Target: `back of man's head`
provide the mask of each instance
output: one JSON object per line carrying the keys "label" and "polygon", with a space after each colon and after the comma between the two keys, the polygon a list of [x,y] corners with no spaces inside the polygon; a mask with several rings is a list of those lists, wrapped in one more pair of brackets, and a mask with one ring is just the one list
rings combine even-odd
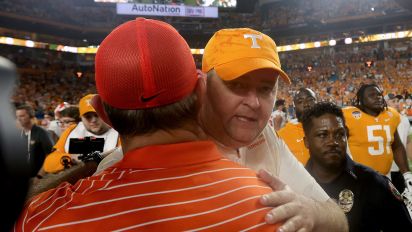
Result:
{"label": "back of man's head", "polygon": [[127,137],[155,132],[160,129],[168,130],[178,128],[189,120],[196,120],[197,115],[195,94],[193,94],[197,81],[197,73],[193,57],[186,42],[174,28],[168,24],[160,21],[141,18],[127,22],[114,29],[104,40],[101,44],[96,55],[95,67],[96,73],[95,77],[98,95],[93,101],[93,106],[101,117],[123,136]]}

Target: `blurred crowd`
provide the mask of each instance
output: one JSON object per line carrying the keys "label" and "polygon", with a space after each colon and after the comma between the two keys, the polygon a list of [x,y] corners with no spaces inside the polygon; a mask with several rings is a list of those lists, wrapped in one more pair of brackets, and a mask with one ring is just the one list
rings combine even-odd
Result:
{"label": "blurred crowd", "polygon": [[[292,79],[292,85],[286,86],[280,82],[278,99],[285,99],[285,104],[290,110],[289,115],[293,118],[293,111],[292,98],[299,88],[308,87],[312,89],[318,94],[320,99],[334,102],[341,106],[351,105],[357,90],[362,83],[376,83],[382,87],[387,99],[398,98],[401,112],[412,117],[412,56],[412,41],[408,39],[400,40],[347,45],[286,52],[280,54],[282,66]],[[2,55],[10,59],[18,65],[21,78],[20,82],[11,101],[16,105],[25,103],[33,106],[37,118],[42,119],[46,115],[50,115],[58,104],[65,102],[76,104],[84,93],[91,93],[95,92],[94,74],[93,65],[79,66],[75,54],[2,45]],[[195,55],[197,66],[201,68],[201,56]]]}
{"label": "blurred crowd", "polygon": [[1,55],[13,61],[17,66],[19,71],[20,77],[19,83],[12,98],[12,102],[16,105],[28,104],[34,108],[36,118],[43,119],[45,115],[52,115],[56,106],[63,102],[69,102],[75,105],[85,93],[95,92],[93,66],[80,66],[76,61],[75,54],[62,52],[57,52],[39,49],[2,45],[0,45]]}
{"label": "blurred crowd", "polygon": [[293,97],[297,90],[302,87],[308,87],[314,90],[318,94],[320,99],[334,102],[341,106],[351,105],[357,90],[362,83],[377,83],[384,91],[387,100],[396,97],[400,100],[400,105],[402,113],[412,116],[412,69],[412,40],[398,40],[396,41],[390,41],[363,44],[359,44],[340,46],[281,53],[280,58],[283,65],[286,71],[293,80],[293,84],[289,86],[280,85],[278,97],[286,100],[286,104],[291,106]]}
{"label": "blurred crowd", "polygon": [[400,13],[404,11],[394,0],[349,0],[345,1],[335,0],[313,0],[309,1],[301,0],[290,0],[272,4],[266,8],[262,17],[262,23],[264,28],[289,25],[293,25],[307,23],[321,23],[336,22],[351,19],[356,19]]}

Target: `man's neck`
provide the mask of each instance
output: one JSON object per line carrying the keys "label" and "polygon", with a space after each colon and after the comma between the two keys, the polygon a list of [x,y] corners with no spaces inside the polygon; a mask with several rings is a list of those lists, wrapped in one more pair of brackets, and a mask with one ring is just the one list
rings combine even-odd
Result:
{"label": "man's neck", "polygon": [[163,130],[159,130],[155,132],[150,134],[128,137],[121,135],[122,148],[124,153],[139,148],[148,146],[159,145],[180,143],[193,141],[206,140],[207,138],[203,131],[199,128],[191,127],[193,128],[189,128],[185,128],[167,131]]}
{"label": "man's neck", "polygon": [[110,128],[106,128],[102,129],[101,131],[99,131],[96,133],[89,130],[87,131],[97,136],[100,136],[104,134],[109,131]]}
{"label": "man's neck", "polygon": [[23,130],[26,134],[27,132],[28,134],[29,130],[30,132],[33,126],[33,124],[29,123],[31,124],[28,124],[24,126],[23,125]]}
{"label": "man's neck", "polygon": [[382,111],[377,111],[369,109],[365,107],[360,108],[362,111],[374,117],[378,116],[381,112]]}
{"label": "man's neck", "polygon": [[313,163],[312,169],[312,173],[315,179],[320,183],[329,183],[336,179],[343,171],[343,166],[340,167],[336,169],[332,168],[326,168],[320,165],[314,164]]}

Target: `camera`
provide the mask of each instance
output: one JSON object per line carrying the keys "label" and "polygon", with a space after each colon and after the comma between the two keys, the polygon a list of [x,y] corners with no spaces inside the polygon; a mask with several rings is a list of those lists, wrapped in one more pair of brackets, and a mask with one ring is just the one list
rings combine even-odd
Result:
{"label": "camera", "polygon": [[102,152],[103,150],[105,141],[104,138],[86,137],[82,138],[70,138],[69,147],[69,153],[72,154],[81,154],[83,155],[91,153],[97,151]]}

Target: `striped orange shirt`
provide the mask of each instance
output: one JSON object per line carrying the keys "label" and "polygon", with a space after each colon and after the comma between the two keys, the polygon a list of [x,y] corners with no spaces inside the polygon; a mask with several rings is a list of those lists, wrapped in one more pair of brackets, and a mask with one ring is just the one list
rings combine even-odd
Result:
{"label": "striped orange shirt", "polygon": [[209,141],[193,142],[145,147],[128,152],[122,161],[99,175],[80,180],[73,186],[67,183],[63,183],[58,187],[36,196],[25,208],[15,226],[15,231],[72,231],[76,230],[85,231],[89,230],[100,231],[188,231],[275,231],[279,225],[267,225],[264,221],[264,217],[271,208],[260,205],[259,198],[262,194],[271,193],[271,189],[257,178],[255,173],[249,169],[238,165],[222,157],[213,142]]}

